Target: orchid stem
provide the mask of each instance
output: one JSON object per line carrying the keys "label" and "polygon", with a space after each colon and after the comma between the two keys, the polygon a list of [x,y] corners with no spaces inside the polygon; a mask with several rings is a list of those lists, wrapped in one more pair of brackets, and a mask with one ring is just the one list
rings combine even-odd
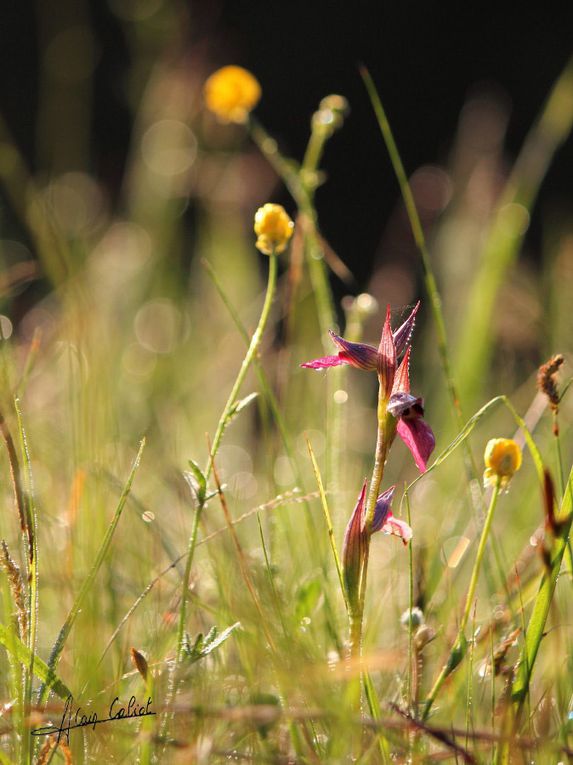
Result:
{"label": "orchid stem", "polygon": [[476,588],[496,505],[501,486],[501,478],[498,477],[494,487],[478,547],[476,558],[472,572],[464,610],[458,630],[458,634],[450,653],[448,660],[442,669],[431,690],[426,700],[422,716],[422,721],[426,721],[437,695],[446,679],[461,662],[465,654],[467,644],[465,632],[474,602]]}
{"label": "orchid stem", "polygon": [[378,426],[375,458],[365,512],[364,531],[366,541],[359,582],[359,589],[357,605],[350,613],[350,644],[352,657],[358,657],[361,653],[363,623],[369,556],[371,529],[375,513],[376,503],[383,477],[388,450],[393,440],[396,430],[396,419],[387,413],[387,398],[383,386],[380,384],[378,407]]}

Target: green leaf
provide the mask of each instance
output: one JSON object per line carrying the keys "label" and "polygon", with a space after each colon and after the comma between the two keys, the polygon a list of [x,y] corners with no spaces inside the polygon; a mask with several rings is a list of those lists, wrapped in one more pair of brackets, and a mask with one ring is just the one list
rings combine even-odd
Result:
{"label": "green leaf", "polygon": [[190,459],[189,458],[188,463],[192,473],[186,472],[183,473],[184,477],[187,482],[199,505],[203,505],[205,501],[207,486],[206,477],[196,462]]}
{"label": "green leaf", "polygon": [[223,644],[238,627],[240,627],[240,622],[237,622],[219,633],[216,626],[212,627],[208,634],[204,637],[202,633],[198,634],[192,647],[190,647],[190,640],[187,638],[184,650],[190,663],[194,663],[204,658]]}
{"label": "green leaf", "polygon": [[253,392],[245,397],[233,403],[230,409],[226,419],[227,424],[233,420],[239,413],[253,401],[257,398],[259,394],[257,392]]}
{"label": "green leaf", "polygon": [[464,657],[467,650],[467,640],[464,635],[460,635],[456,643],[452,648],[446,667],[446,676],[452,673],[460,663]]}

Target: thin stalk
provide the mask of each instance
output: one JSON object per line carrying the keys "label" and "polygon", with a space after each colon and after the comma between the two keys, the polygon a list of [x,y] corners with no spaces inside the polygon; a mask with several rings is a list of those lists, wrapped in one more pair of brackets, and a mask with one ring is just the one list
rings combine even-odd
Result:
{"label": "thin stalk", "polygon": [[[413,710],[415,709],[415,700],[412,693],[413,648],[413,627],[412,612],[414,605],[414,590],[413,559],[412,544],[410,541],[408,553],[408,559],[409,583],[408,587],[409,593],[409,609],[408,632],[408,675],[407,698],[409,707]],[[405,497],[408,523],[411,527],[411,510],[408,492],[406,490],[404,495]]]}
{"label": "thin stalk", "polygon": [[458,634],[450,653],[449,659],[442,669],[429,694],[425,704],[421,720],[426,720],[438,693],[447,678],[463,659],[467,645],[465,634],[466,627],[474,604],[475,592],[491,526],[501,486],[501,480],[499,476],[494,487],[481,536],[474,566],[472,572],[464,610],[458,630]]}
{"label": "thin stalk", "polygon": [[389,122],[371,75],[365,67],[361,67],[361,74],[381,130],[387,149],[401,192],[415,242],[420,253],[423,269],[425,286],[430,299],[430,303],[437,334],[439,356],[451,401],[455,412],[457,425],[461,428],[463,424],[463,417],[458,393],[452,374],[448,348],[447,338],[441,300],[436,281],[432,268],[423,230],[414,199],[407,177]]}
{"label": "thin stalk", "polygon": [[[270,313],[276,287],[277,275],[277,253],[271,253],[270,258],[267,287],[263,306],[258,324],[252,336],[249,346],[234,384],[218,423],[205,472],[205,477],[207,481],[212,471],[214,459],[218,451],[232,408],[235,403],[249,368],[258,351]],[[192,565],[197,541],[198,530],[204,503],[198,503],[194,512],[191,534],[189,538],[185,569],[183,576],[181,600],[177,638],[177,665],[181,660],[183,652],[185,631],[187,599]]]}
{"label": "thin stalk", "polygon": [[277,255],[273,252],[269,257],[270,261],[267,287],[261,315],[240,369],[217,426],[208,462],[205,471],[205,478],[209,478],[213,465],[213,461],[218,451],[224,431],[228,423],[229,417],[247,373],[258,351],[268,320],[276,288],[277,276]]}
{"label": "thin stalk", "polygon": [[[253,363],[259,382],[262,391],[265,396],[274,419],[297,484],[303,492],[306,492],[304,480],[295,457],[294,450],[286,422],[280,409],[278,401],[261,364],[259,359],[255,356]],[[249,347],[250,341],[248,334],[235,308],[227,296],[219,279],[213,268],[208,262],[204,261],[203,264],[247,347]],[[316,536],[313,517],[308,504],[305,501],[306,518],[310,536],[314,540]]]}
{"label": "thin stalk", "polygon": [[[27,483],[26,512],[28,528],[29,548],[28,570],[29,586],[28,600],[29,604],[29,625],[28,646],[30,653],[30,660],[25,678],[25,690],[24,703],[26,716],[28,715],[32,704],[34,668],[38,623],[39,592],[38,587],[38,572],[37,517],[34,496],[32,469],[26,434],[23,423],[22,415],[18,399],[15,398],[14,403],[16,411],[21,451],[27,475]],[[22,738],[21,761],[26,762],[29,756],[30,737],[25,733]]]}

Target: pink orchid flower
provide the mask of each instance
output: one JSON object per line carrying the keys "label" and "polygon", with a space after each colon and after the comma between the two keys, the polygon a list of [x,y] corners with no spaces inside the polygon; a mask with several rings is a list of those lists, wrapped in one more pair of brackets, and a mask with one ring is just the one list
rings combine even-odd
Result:
{"label": "pink orchid flower", "polygon": [[418,468],[422,473],[426,470],[428,460],[435,446],[435,437],[430,427],[423,419],[423,400],[410,394],[409,366],[410,350],[409,342],[414,328],[415,319],[420,303],[418,302],[406,320],[396,331],[392,331],[390,323],[390,306],[388,306],[380,343],[378,349],[368,344],[348,342],[331,331],[332,340],[339,349],[338,355],[324,357],[304,363],[302,367],[318,370],[343,364],[347,364],[363,370],[377,372],[382,390],[387,400],[387,412],[397,419],[397,433],[411,452]]}
{"label": "pink orchid flower", "polygon": [[[345,584],[349,597],[358,590],[361,566],[368,543],[368,536],[365,528],[366,516],[366,497],[367,481],[365,480],[356,504],[346,528],[343,544],[342,557]],[[406,546],[414,536],[411,527],[405,522],[394,517],[391,510],[391,505],[395,489],[394,485],[377,497],[373,522],[371,527],[370,534],[381,531],[385,534],[399,537]]]}

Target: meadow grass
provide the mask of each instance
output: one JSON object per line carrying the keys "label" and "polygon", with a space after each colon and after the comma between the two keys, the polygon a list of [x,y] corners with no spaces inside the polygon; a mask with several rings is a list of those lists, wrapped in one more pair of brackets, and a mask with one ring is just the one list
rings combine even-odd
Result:
{"label": "meadow grass", "polygon": [[[422,474],[400,440],[381,452],[381,490],[396,485],[392,511],[414,529],[408,548],[385,534],[369,537],[375,505],[367,499],[366,548],[355,604],[342,539],[365,476],[372,473],[377,427],[376,377],[345,366],[317,373],[299,367],[315,355],[336,353],[327,331],[345,322],[345,338],[378,343],[385,315],[364,294],[337,305],[330,274],[342,268],[321,231],[316,205],[323,151],[346,118],[342,100],[322,102],[312,121],[307,151],[300,164],[288,157],[252,116],[242,124],[221,125],[197,102],[191,109],[160,95],[180,86],[180,71],[167,65],[151,80],[137,119],[120,208],[107,207],[95,180],[76,172],[49,181],[31,176],[4,126],[0,170],[5,187],[38,261],[18,263],[4,246],[4,302],[0,351],[0,471],[5,510],[1,523],[1,762],[270,762],[274,763],[565,762],[573,756],[571,627],[572,409],[568,380],[573,324],[569,307],[573,256],[568,225],[553,224],[539,274],[519,258],[519,249],[544,171],[571,130],[573,94],[569,67],[560,77],[502,193],[493,198],[478,232],[469,230],[479,173],[492,156],[475,156],[472,195],[450,167],[454,197],[433,230],[425,232],[388,118],[369,74],[364,77],[420,252],[420,295],[412,290],[411,305],[391,305],[394,329],[422,299],[413,339],[412,390],[425,394],[425,417],[436,435],[436,449]],[[251,216],[270,194],[264,171],[289,192],[296,232],[287,250],[263,256],[256,251]],[[483,486],[483,452],[489,438],[514,438],[523,449],[523,465],[508,485]],[[461,296],[455,261],[442,257],[471,236],[474,273]],[[42,284],[42,292],[17,318],[9,313],[21,289],[21,274]],[[566,357],[555,383],[548,371],[539,386],[536,368],[558,351]],[[66,704],[89,724],[58,733]],[[133,698],[132,708],[155,714],[103,723]],[[195,208],[191,239],[185,211],[191,202]],[[53,726],[53,738],[30,734]]]}

